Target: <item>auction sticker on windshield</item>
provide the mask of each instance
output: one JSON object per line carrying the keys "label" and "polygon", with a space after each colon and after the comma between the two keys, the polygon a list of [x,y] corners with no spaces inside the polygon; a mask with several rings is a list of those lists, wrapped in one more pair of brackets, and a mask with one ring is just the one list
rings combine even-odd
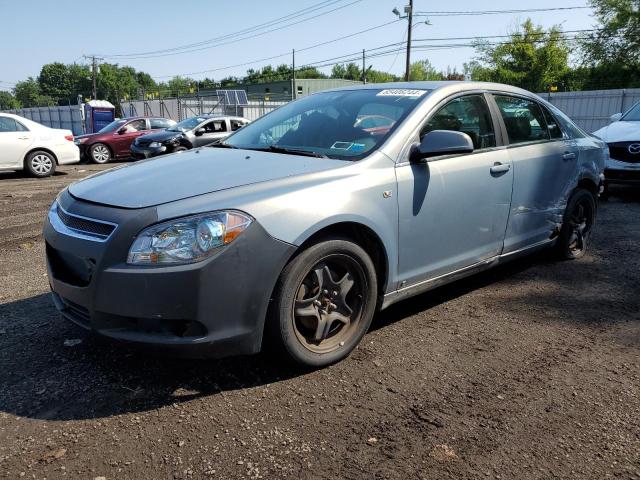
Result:
{"label": "auction sticker on windshield", "polygon": [[398,96],[415,97],[419,97],[423,95],[427,92],[426,90],[410,89],[386,89],[379,92],[376,96]]}

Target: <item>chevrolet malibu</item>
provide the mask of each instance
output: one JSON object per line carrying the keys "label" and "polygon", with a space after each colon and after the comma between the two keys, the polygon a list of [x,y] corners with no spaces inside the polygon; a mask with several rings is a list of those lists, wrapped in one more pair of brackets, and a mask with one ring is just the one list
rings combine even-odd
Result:
{"label": "chevrolet malibu", "polygon": [[[371,324],[375,312],[401,300],[544,247],[553,247],[560,258],[574,259],[584,255],[593,228],[607,151],[604,143],[584,133],[553,106],[525,90],[498,84],[464,82],[418,82],[397,84],[374,84],[318,93],[290,103],[244,127],[217,145],[120,167],[88,178],[63,190],[52,205],[44,227],[48,272],[55,304],[64,317],[85,328],[114,339],[160,345],[194,357],[256,353],[266,344],[305,366],[320,367],[344,358],[357,346]],[[376,118],[376,128],[367,128],[367,118]]]}

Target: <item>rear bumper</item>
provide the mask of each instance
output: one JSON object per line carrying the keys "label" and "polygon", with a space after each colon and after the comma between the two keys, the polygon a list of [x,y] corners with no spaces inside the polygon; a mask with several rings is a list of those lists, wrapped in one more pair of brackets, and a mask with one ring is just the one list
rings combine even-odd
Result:
{"label": "rear bumper", "polygon": [[57,147],[55,151],[57,159],[57,163],[60,165],[74,164],[80,162],[80,150],[73,142],[68,142]]}
{"label": "rear bumper", "polygon": [[167,147],[163,145],[154,148],[148,147],[144,147],[133,144],[130,147],[130,152],[132,157],[138,159],[145,159],[153,157],[167,153]]}
{"label": "rear bumper", "polygon": [[203,262],[189,265],[158,267],[127,266],[125,259],[133,237],[143,228],[156,221],[155,209],[127,210],[95,206],[74,200],[66,191],[59,199],[65,210],[72,214],[107,220],[119,225],[105,242],[93,241],[59,232],[48,218],[44,226],[47,254],[47,269],[55,306],[65,318],[95,333],[115,339],[164,347],[182,356],[197,357],[213,357],[254,353],[260,350],[264,323],[272,291],[280,272],[296,247],[271,238],[256,221],[231,244]]}

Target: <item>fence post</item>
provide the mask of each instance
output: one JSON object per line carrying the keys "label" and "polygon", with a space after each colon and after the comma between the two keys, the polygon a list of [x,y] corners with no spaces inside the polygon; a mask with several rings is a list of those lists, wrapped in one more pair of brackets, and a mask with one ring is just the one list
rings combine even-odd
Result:
{"label": "fence post", "polygon": [[624,108],[624,104],[626,93],[626,89],[622,89],[621,95],[620,110],[621,113],[624,113],[625,109]]}

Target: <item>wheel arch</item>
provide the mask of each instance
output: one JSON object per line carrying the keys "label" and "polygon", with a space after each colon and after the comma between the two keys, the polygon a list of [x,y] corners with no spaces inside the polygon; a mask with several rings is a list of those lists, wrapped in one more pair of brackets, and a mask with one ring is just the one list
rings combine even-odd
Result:
{"label": "wheel arch", "polygon": [[599,188],[597,184],[594,180],[589,177],[582,177],[579,181],[575,189],[581,189],[579,188],[585,189],[589,191],[597,198],[599,192]]}
{"label": "wheel arch", "polygon": [[386,290],[389,277],[389,256],[384,243],[379,235],[370,227],[362,223],[355,221],[340,221],[322,227],[306,237],[297,250],[297,252],[301,252],[311,245],[325,238],[340,237],[349,239],[359,246],[364,249],[371,258],[374,264],[378,278],[378,294],[380,298]]}
{"label": "wheel arch", "polygon": [[23,159],[23,167],[26,168],[26,163],[29,156],[30,155],[35,152],[39,151],[43,151],[51,155],[56,163],[56,167],[58,164],[58,159],[56,155],[51,149],[44,147],[33,147],[28,150],[25,154],[24,158]]}

